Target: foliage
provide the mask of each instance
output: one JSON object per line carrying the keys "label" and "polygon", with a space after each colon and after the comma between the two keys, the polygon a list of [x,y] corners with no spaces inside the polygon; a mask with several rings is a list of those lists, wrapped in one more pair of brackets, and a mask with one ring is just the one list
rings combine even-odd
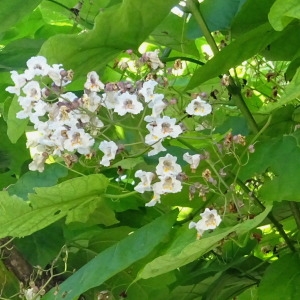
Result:
{"label": "foliage", "polygon": [[2,0],[1,5],[0,80],[0,247],[2,259],[0,265],[0,299],[162,299],[298,299],[300,219],[299,194],[299,131],[300,59],[298,31],[300,24],[300,4],[295,0],[234,0],[174,1],[104,0],[84,1],[70,0],[14,1]]}

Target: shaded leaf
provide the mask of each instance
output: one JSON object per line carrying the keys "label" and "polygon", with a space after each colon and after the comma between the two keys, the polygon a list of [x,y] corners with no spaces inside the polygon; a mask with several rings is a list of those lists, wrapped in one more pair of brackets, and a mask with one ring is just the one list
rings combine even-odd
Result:
{"label": "shaded leaf", "polygon": [[299,299],[300,297],[299,280],[300,282],[300,272],[299,268],[300,262],[299,253],[291,253],[279,258],[269,266],[264,275],[258,288],[258,298],[266,300],[280,299],[284,300],[289,299]]}
{"label": "shaded leaf", "polygon": [[[86,291],[101,284],[114,275],[128,267],[133,263],[148,255],[167,235],[177,217],[178,211],[174,210],[169,214],[160,217],[136,231],[118,243],[102,252],[79,270],[59,286],[59,292],[57,297],[62,297],[62,294],[67,293],[64,299],[69,300],[73,299],[77,296]],[[42,298],[46,300],[53,299],[53,289]],[[95,269],[106,270],[103,272],[95,272]]]}

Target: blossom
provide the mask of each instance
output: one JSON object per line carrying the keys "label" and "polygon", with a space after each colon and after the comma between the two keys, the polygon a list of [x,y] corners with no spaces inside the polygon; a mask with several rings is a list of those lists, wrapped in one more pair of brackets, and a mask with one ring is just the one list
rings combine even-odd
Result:
{"label": "blossom", "polygon": [[66,132],[67,137],[68,137],[64,142],[64,149],[71,152],[76,151],[77,151],[81,154],[85,155],[90,153],[90,148],[94,143],[94,139],[87,133],[82,129],[72,128]]}
{"label": "blossom", "polygon": [[84,88],[90,91],[97,92],[98,92],[105,87],[103,83],[99,80],[99,76],[98,75],[95,71],[92,71],[87,74],[87,80],[84,85]]}
{"label": "blossom", "polygon": [[47,63],[47,61],[45,57],[41,56],[37,56],[35,57],[31,57],[27,62],[27,66],[28,68],[24,73],[27,79],[30,80],[36,76],[46,76],[48,73],[50,69],[50,67]]}
{"label": "blossom", "polygon": [[192,172],[196,172],[195,171],[197,168],[200,162],[200,158],[201,158],[200,154],[190,155],[188,152],[183,155],[183,160],[190,164],[190,169],[191,167]]}
{"label": "blossom", "polygon": [[18,95],[19,97],[20,93],[20,89],[26,84],[26,78],[24,74],[18,74],[18,72],[16,71],[11,71],[11,78],[13,81],[15,85],[16,86],[10,86],[5,89],[7,92]]}
{"label": "blossom", "polygon": [[170,174],[171,175],[176,175],[181,172],[182,172],[181,166],[180,165],[176,163],[177,157],[168,154],[164,157],[160,157],[159,159],[159,163],[156,168],[156,174],[161,176]]}
{"label": "blossom", "polygon": [[212,107],[210,104],[203,100],[198,96],[197,98],[191,101],[191,103],[189,103],[185,110],[187,114],[192,115],[201,116],[205,116],[211,113],[212,109]]}
{"label": "blossom", "polygon": [[199,238],[203,233],[204,231],[209,230],[215,229],[221,222],[221,217],[220,217],[215,209],[210,210],[209,208],[206,208],[204,212],[199,215],[202,217],[197,223],[192,221],[189,225],[189,228],[196,228]]}
{"label": "blossom", "polygon": [[41,299],[40,296],[37,296],[38,289],[35,287],[34,287],[24,290],[24,295],[26,299],[27,300],[33,300],[31,299],[39,300]]}
{"label": "blossom", "polygon": [[143,58],[150,62],[151,67],[154,71],[155,70],[158,68],[163,68],[164,66],[164,65],[160,60],[158,56],[159,50],[154,50],[156,51],[150,51],[143,54]]}
{"label": "blossom", "polygon": [[131,94],[127,92],[125,92],[118,96],[118,102],[115,107],[114,110],[114,112],[116,112],[121,116],[125,115],[127,113],[138,114],[143,110],[143,106],[142,103],[137,100],[137,96],[135,94]]}
{"label": "blossom", "polygon": [[177,180],[175,176],[170,175],[166,175],[164,176],[158,176],[160,180],[160,181],[153,184],[153,189],[157,194],[174,193],[180,192],[182,188],[182,183],[178,180]]}
{"label": "blossom", "polygon": [[[182,130],[180,126],[175,124],[177,123],[175,118],[171,118],[168,116],[164,116],[161,118],[156,118],[153,124],[152,123],[152,128],[151,133],[159,138],[163,138],[169,136],[175,138],[179,136],[182,132]],[[150,128],[146,126],[148,129]]]}
{"label": "blossom", "polygon": [[109,166],[110,164],[110,160],[114,159],[117,151],[118,150],[118,146],[112,141],[102,141],[99,146],[99,150],[101,150],[104,154],[100,162],[103,166]]}
{"label": "blossom", "polygon": [[141,170],[139,170],[135,172],[135,177],[137,177],[141,179],[141,182],[133,189],[140,193],[144,193],[146,191],[152,191],[152,188],[151,183],[155,175],[155,174],[151,172],[146,172]]}
{"label": "blossom", "polygon": [[147,207],[152,207],[156,205],[156,203],[161,203],[160,198],[161,195],[157,193],[154,192],[153,196],[151,200],[144,205]]}

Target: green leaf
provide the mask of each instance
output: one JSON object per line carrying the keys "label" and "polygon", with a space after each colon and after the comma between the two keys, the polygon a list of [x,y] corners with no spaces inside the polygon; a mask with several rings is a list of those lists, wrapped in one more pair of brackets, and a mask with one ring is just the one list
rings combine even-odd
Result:
{"label": "green leaf", "polygon": [[[217,31],[225,31],[225,30],[229,31],[231,23],[239,8],[246,0],[229,0],[225,1],[221,0],[205,0],[200,5],[201,13],[210,31],[210,32]],[[199,28],[199,24],[196,22],[195,18],[191,18],[191,20],[187,23],[188,31],[188,38],[194,39],[203,35]]]}
{"label": "green leaf", "polygon": [[293,19],[300,19],[300,4],[298,0],[276,0],[276,1],[271,8],[269,14],[269,19],[270,23],[273,27],[275,30],[280,31],[284,29],[289,23],[293,21]]}
{"label": "green leaf", "polygon": [[7,128],[6,124],[3,119],[4,118],[0,118],[0,151],[3,155],[7,156],[7,158],[9,161],[9,165],[7,166],[14,174],[19,175],[20,175],[22,167],[25,161],[30,159],[29,151],[26,147],[26,139],[25,135],[22,135],[15,144],[12,143],[8,137],[7,132]]}
{"label": "green leaf", "polygon": [[[233,20],[231,27],[231,33],[234,38],[243,34],[247,33],[247,32],[256,28],[268,22],[268,14],[272,5],[275,0],[267,0],[263,1],[259,0],[247,0],[241,8]],[[248,13],[256,11],[260,13]]]}
{"label": "green leaf", "polygon": [[33,233],[47,226],[64,217],[70,213],[73,214],[72,210],[76,209],[82,205],[86,205],[98,198],[104,193],[108,184],[108,179],[104,176],[100,174],[94,174],[87,176],[81,177],[69,180],[55,186],[35,189],[36,194],[30,194],[29,197],[30,202],[26,202],[16,196],[9,196],[7,191],[0,192],[0,237],[10,236],[17,237],[22,237]]}
{"label": "green leaf", "polygon": [[[114,275],[128,267],[133,263],[148,255],[155,247],[161,243],[171,229],[179,211],[175,210],[168,214],[160,217],[136,231],[118,243],[111,247],[106,249],[80,269],[59,286],[59,292],[57,297],[61,297],[66,292],[65,300],[71,300],[88,290],[101,284]],[[42,298],[46,300],[53,299],[53,289]],[[95,272],[98,268],[99,272]]]}
{"label": "green leaf", "polygon": [[12,101],[8,112],[7,123],[7,135],[12,143],[16,143],[20,137],[24,134],[26,127],[27,127],[28,119],[20,119],[16,118],[17,111],[18,112],[22,110],[22,109],[17,100],[18,96],[15,96]]}
{"label": "green leaf", "polygon": [[[196,87],[202,83],[210,79],[218,76],[227,72],[231,68],[236,66],[240,64],[254,55],[265,48],[271,42],[280,36],[281,33],[275,32],[272,28],[269,23],[266,23],[246,33],[240,37],[224,48],[218,53],[202,67],[201,67],[195,71],[186,89],[186,90],[190,90]],[[261,36],[265,36],[262,40]]]}
{"label": "green leaf", "polygon": [[[40,54],[45,56],[50,62],[57,63],[63,63],[66,68],[72,68],[78,76],[82,76],[91,70],[102,71],[109,60],[113,59],[115,55],[126,49],[136,49],[168,14],[170,10],[177,2],[176,0],[154,1],[124,0],[121,5],[117,5],[106,9],[96,17],[93,30],[80,34],[68,35],[58,35],[50,38],[42,47]],[[155,14],[149,13],[155,6]]]}
{"label": "green leaf", "polygon": [[220,228],[216,230],[211,234],[208,234],[199,240],[196,240],[196,234],[193,230],[187,229],[181,233],[164,255],[158,257],[151,262],[147,264],[139,274],[137,279],[154,277],[158,275],[163,274],[187,264],[195,260],[212,249],[215,248],[217,243],[231,233],[235,231],[238,235],[246,233],[257,226],[266,218],[272,207],[268,207],[265,211],[253,219],[249,220],[230,228]]}
{"label": "green leaf", "polygon": [[246,180],[256,175],[266,172],[272,173],[271,178],[270,179],[266,178],[264,183],[260,189],[259,194],[261,198],[269,203],[276,201],[288,200],[293,201],[300,201],[299,184],[298,179],[300,175],[300,160],[299,162],[300,149],[299,145],[300,133],[296,131],[293,135],[287,135],[282,137],[270,139],[266,141],[255,144],[255,153],[251,154],[249,161],[246,166],[243,167],[240,173],[240,177],[242,180]]}
{"label": "green leaf", "polygon": [[299,271],[300,260],[299,253],[291,253],[279,258],[269,266],[264,275],[258,288],[258,299],[271,300],[276,299],[280,300],[295,299],[300,299],[300,291],[299,287],[300,277],[300,269]]}
{"label": "green leaf", "polygon": [[42,173],[37,171],[30,171],[21,176],[21,177],[15,184],[10,186],[7,190],[10,195],[15,195],[23,199],[27,199],[29,193],[34,193],[34,188],[39,187],[48,187],[57,184],[59,178],[67,176],[68,172],[67,168],[57,164],[45,165],[45,169]]}
{"label": "green leaf", "polygon": [[2,0],[1,2],[1,6],[0,15],[1,23],[0,32],[3,32],[18,22],[25,16],[33,11],[38,5],[41,1],[41,0],[27,0],[25,4],[23,0],[16,0],[12,1],[8,0]]}

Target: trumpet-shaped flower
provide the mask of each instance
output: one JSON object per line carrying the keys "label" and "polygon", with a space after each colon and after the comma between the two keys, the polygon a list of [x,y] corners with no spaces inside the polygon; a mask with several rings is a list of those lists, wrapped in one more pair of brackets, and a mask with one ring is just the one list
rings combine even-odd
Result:
{"label": "trumpet-shaped flower", "polygon": [[87,80],[84,85],[84,88],[90,91],[94,92],[98,92],[101,90],[103,90],[105,86],[104,85],[99,79],[99,78],[98,74],[94,71],[92,71],[87,74]]}
{"label": "trumpet-shaped flower", "polygon": [[101,165],[105,166],[109,166],[110,164],[110,160],[114,159],[117,151],[118,150],[118,146],[112,141],[102,141],[99,146],[99,150],[101,150],[104,154],[100,162]]}
{"label": "trumpet-shaped flower", "polygon": [[219,226],[219,225],[221,222],[221,217],[220,217],[215,209],[211,210],[208,208],[206,208],[204,212],[199,215],[203,218],[197,222],[190,222],[189,226],[190,230],[192,228],[196,228],[199,238],[203,233],[203,232],[207,230],[214,229]]}
{"label": "trumpet-shaped flower", "polygon": [[139,114],[143,109],[143,107],[142,103],[137,100],[137,96],[135,94],[131,94],[127,92],[125,92],[118,96],[118,101],[114,109],[114,112],[117,112],[120,116],[124,116],[127,113],[135,114]]}
{"label": "trumpet-shaped flower", "polygon": [[5,89],[7,92],[18,95],[19,97],[20,93],[20,89],[26,84],[26,78],[24,74],[18,74],[18,72],[16,71],[11,71],[11,78],[13,81],[15,85],[16,86],[10,86]]}
{"label": "trumpet-shaped flower", "polygon": [[200,154],[190,155],[188,152],[183,155],[183,160],[190,164],[190,169],[191,167],[192,172],[196,172],[195,171],[197,168],[200,162],[201,157]]}
{"label": "trumpet-shaped flower", "polygon": [[177,157],[168,154],[164,157],[160,157],[159,159],[159,163],[156,168],[156,174],[159,175],[163,176],[166,175],[172,175],[176,176],[178,173],[182,172],[181,166],[180,165],[176,163]]}
{"label": "trumpet-shaped flower", "polygon": [[176,193],[181,191],[182,187],[182,185],[180,181],[176,179],[176,177],[171,175],[168,175],[164,176],[159,176],[160,181],[153,184],[153,189],[155,193],[159,194],[172,193]]}
{"label": "trumpet-shaped flower", "polygon": [[198,96],[197,98],[191,101],[186,108],[186,113],[190,115],[203,116],[205,116],[211,113],[212,109],[212,106],[208,103],[203,100]]}
{"label": "trumpet-shaped flower", "polygon": [[135,174],[135,177],[137,177],[141,179],[141,182],[134,188],[137,192],[142,193],[143,193],[146,191],[152,191],[152,188],[151,183],[155,175],[155,174],[151,172],[146,172],[141,170],[137,170]]}

